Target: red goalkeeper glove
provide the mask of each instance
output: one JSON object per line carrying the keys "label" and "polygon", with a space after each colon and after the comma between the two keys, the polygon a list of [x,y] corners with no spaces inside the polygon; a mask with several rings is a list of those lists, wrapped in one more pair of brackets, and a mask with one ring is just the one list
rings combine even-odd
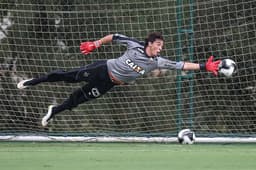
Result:
{"label": "red goalkeeper glove", "polygon": [[89,42],[82,42],[80,45],[80,49],[81,53],[86,55],[90,53],[97,48],[98,48],[102,45],[101,44],[100,40],[92,42],[87,41]]}
{"label": "red goalkeeper glove", "polygon": [[205,64],[205,65],[200,66],[201,68],[207,70],[205,71],[211,72],[216,76],[218,75],[219,65],[221,62],[221,60],[213,61],[213,58],[215,57],[211,56],[210,56],[206,63]]}

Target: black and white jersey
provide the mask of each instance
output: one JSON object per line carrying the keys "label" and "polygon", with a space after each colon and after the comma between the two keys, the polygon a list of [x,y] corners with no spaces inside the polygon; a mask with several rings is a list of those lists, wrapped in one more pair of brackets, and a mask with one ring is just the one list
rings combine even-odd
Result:
{"label": "black and white jersey", "polygon": [[153,70],[158,68],[169,69],[182,69],[184,64],[184,62],[180,62],[172,61],[161,56],[151,57],[147,56],[145,52],[144,46],[144,42],[141,42],[135,39],[119,34],[114,34],[113,37],[113,42],[119,43],[126,46],[127,48],[123,55],[118,58],[114,59],[109,59],[107,62],[108,70],[114,77],[123,82],[128,83],[134,82],[136,78],[145,74]]}

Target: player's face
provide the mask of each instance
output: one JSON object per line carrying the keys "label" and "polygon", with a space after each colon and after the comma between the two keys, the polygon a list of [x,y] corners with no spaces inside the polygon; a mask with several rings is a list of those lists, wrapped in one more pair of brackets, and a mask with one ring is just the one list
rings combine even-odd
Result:
{"label": "player's face", "polygon": [[151,57],[158,56],[162,50],[164,42],[163,44],[163,40],[157,39],[155,41],[151,43],[150,41],[148,46],[149,48],[149,49],[147,53],[147,55]]}

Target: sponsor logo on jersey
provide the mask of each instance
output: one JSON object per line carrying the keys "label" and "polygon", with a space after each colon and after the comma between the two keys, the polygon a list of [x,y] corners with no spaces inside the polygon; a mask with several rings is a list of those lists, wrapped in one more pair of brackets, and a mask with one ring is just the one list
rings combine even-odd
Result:
{"label": "sponsor logo on jersey", "polygon": [[136,72],[142,75],[145,73],[145,70],[141,67],[134,63],[132,60],[128,59],[127,58],[126,63],[129,67],[130,65],[130,69],[131,68]]}

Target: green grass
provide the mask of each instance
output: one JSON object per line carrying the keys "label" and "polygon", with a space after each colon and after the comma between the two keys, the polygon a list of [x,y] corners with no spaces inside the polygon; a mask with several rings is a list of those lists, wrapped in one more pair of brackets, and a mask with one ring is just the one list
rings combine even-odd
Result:
{"label": "green grass", "polygon": [[201,144],[189,145],[167,144],[128,143],[49,143],[15,142],[0,142],[0,169],[5,170],[89,170],[171,170],[252,170],[256,170],[256,144],[231,144],[227,145],[215,144]]}

